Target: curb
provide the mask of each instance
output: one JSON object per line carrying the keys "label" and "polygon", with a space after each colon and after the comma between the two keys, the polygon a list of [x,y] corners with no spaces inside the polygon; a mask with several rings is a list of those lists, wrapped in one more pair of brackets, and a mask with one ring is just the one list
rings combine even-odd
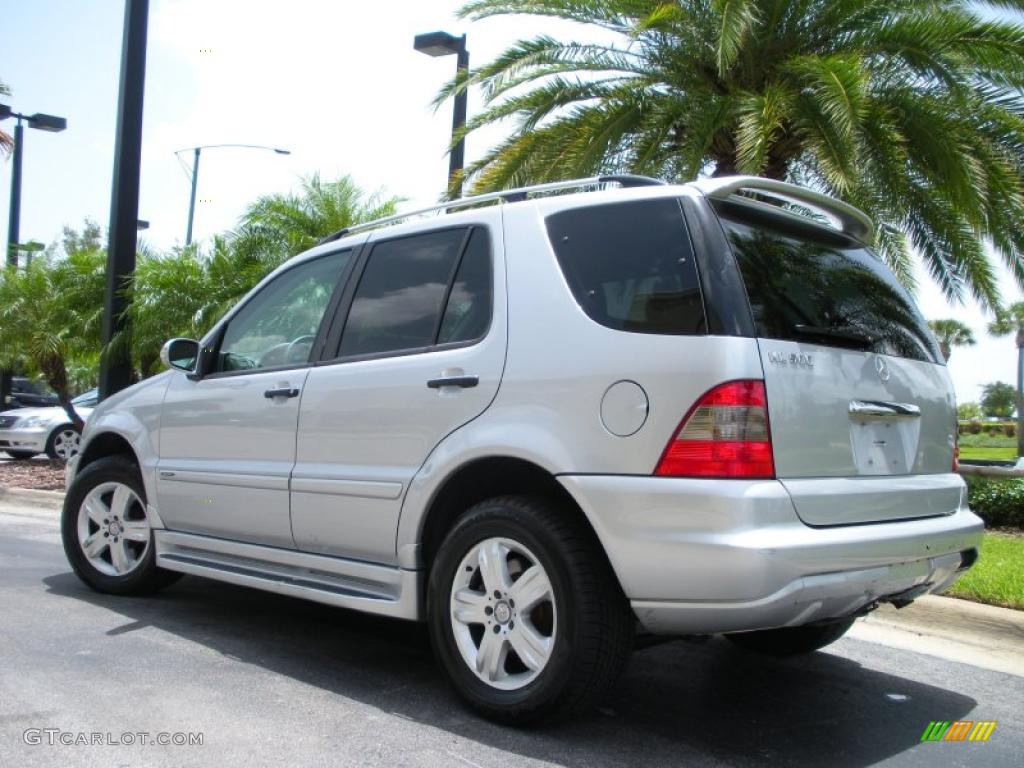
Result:
{"label": "curb", "polygon": [[63,491],[51,491],[31,489],[13,488],[0,486],[0,503],[10,503],[58,510],[62,508],[65,494]]}
{"label": "curb", "polygon": [[848,635],[853,638],[888,645],[1021,677],[1024,674],[1024,612],[943,596],[926,595],[902,610],[886,604],[855,624]]}

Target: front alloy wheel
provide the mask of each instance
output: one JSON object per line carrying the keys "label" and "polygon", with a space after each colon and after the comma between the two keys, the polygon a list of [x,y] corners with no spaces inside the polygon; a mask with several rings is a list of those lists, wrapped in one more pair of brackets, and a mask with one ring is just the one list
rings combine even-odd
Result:
{"label": "front alloy wheel", "polygon": [[88,493],[79,508],[77,529],[79,545],[88,561],[97,571],[110,576],[122,576],[137,568],[144,559],[150,545],[151,533],[145,506],[134,491],[127,485],[116,482],[106,482],[96,486]]}
{"label": "front alloy wheel", "polygon": [[46,447],[46,452],[51,459],[66,462],[74,456],[78,454],[80,445],[80,433],[71,425],[61,427],[52,433]]}
{"label": "front alloy wheel", "polygon": [[145,489],[136,464],[129,457],[118,455],[101,458],[89,464],[78,473],[66,494],[62,519],[62,537],[66,557],[80,579],[97,591],[124,595],[145,594],[156,590],[176,580],[180,575],[157,567],[153,534],[147,511]]}
{"label": "front alloy wheel", "polygon": [[453,635],[462,659],[481,681],[499,690],[517,690],[531,683],[544,669],[550,657],[557,633],[557,611],[549,576],[536,556],[527,547],[509,538],[494,537],[483,540],[470,549],[458,567],[451,589],[450,614]]}

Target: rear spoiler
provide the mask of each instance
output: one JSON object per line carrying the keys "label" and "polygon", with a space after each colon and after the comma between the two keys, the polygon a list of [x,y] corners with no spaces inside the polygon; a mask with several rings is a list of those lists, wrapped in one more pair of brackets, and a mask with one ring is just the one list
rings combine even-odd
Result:
{"label": "rear spoiler", "polygon": [[[864,212],[842,201],[800,186],[776,180],[753,176],[728,176],[697,181],[690,184],[710,199],[725,200],[745,190],[751,191],[786,202],[797,204],[820,212],[841,232],[866,243],[871,243],[874,238],[875,229],[872,221]],[[767,205],[745,196],[743,201],[763,205]],[[778,213],[780,208],[767,206]]]}

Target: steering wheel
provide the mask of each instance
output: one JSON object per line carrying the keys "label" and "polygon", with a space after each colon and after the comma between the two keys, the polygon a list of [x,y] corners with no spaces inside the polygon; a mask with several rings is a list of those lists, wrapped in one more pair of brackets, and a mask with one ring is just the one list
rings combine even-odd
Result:
{"label": "steering wheel", "polygon": [[316,336],[315,334],[307,334],[298,337],[289,343],[285,351],[285,355],[284,356],[286,363],[297,362],[292,359],[293,350],[298,345],[307,342],[311,342],[315,340]]}

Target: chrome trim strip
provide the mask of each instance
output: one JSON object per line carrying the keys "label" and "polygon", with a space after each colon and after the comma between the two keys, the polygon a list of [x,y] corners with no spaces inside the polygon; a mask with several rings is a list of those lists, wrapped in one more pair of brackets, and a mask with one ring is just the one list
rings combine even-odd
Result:
{"label": "chrome trim strip", "polygon": [[918,418],[922,415],[919,406],[913,404],[881,401],[868,401],[852,400],[849,405],[849,413],[855,416],[872,418],[898,418],[902,417],[911,418]]}
{"label": "chrome trim strip", "polygon": [[403,485],[397,482],[366,481],[362,480],[291,477],[291,492],[297,492],[395,500],[401,496]]}
{"label": "chrome trim strip", "polygon": [[185,471],[179,470],[170,471],[162,469],[158,473],[161,481],[205,484],[209,485],[232,486],[257,489],[288,491],[288,477],[283,475],[266,475],[208,472],[189,470]]}

